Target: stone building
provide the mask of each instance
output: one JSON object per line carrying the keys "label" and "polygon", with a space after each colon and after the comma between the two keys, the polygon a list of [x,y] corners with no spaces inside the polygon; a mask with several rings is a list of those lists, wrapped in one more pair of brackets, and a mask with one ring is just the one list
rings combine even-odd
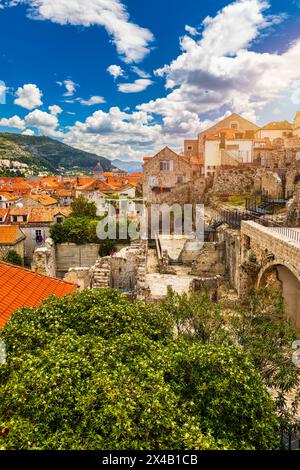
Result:
{"label": "stone building", "polygon": [[167,147],[166,147],[153,157],[144,158],[143,191],[145,200],[152,203],[161,203],[165,196],[172,193],[178,186],[187,184],[193,180],[193,171],[191,165],[187,159],[179,155]]}
{"label": "stone building", "polygon": [[199,154],[200,158],[203,158],[205,140],[208,135],[213,135],[217,133],[222,129],[225,128],[237,131],[245,134],[247,138],[254,138],[254,134],[259,128],[257,125],[237,114],[234,113],[229,116],[221,120],[211,127],[201,132],[198,136]]}

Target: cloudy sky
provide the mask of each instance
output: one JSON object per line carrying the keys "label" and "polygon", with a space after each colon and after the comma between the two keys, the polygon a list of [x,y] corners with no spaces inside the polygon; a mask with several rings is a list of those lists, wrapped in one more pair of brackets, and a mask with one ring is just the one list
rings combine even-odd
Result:
{"label": "cloudy sky", "polygon": [[181,151],[184,138],[194,138],[198,132],[231,112],[237,112],[261,125],[272,120],[293,119],[296,110],[300,109],[300,0],[238,0],[234,1],[212,0],[153,0],[149,2],[138,0],[0,0],[0,131],[16,132],[31,135],[47,135],[79,148],[99,154],[111,159],[141,160],[143,156],[152,154],[166,144]]}

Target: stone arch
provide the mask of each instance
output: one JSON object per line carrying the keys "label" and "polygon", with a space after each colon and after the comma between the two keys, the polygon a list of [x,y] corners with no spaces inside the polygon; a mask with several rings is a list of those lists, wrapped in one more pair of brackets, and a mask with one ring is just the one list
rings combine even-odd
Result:
{"label": "stone arch", "polygon": [[273,285],[274,288],[281,290],[285,301],[287,315],[291,318],[293,323],[298,331],[300,331],[300,273],[290,264],[286,262],[281,262],[280,260],[276,260],[269,263],[261,269],[258,275],[257,282],[257,287],[262,287],[266,285]]}

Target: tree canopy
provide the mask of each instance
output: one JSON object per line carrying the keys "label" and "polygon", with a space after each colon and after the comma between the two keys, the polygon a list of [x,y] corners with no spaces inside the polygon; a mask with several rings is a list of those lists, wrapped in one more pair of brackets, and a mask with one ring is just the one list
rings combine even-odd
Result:
{"label": "tree canopy", "polygon": [[250,359],[240,346],[227,344],[210,334],[202,336],[174,335],[174,318],[166,304],[147,305],[139,301],[131,302],[114,289],[85,291],[63,299],[50,298],[38,309],[26,308],[14,314],[0,336],[7,346],[7,363],[0,367],[0,449],[99,449],[134,450],[141,449],[272,449],[278,446],[278,424],[274,404]]}
{"label": "tree canopy", "polygon": [[72,212],[71,213],[71,217],[85,218],[95,219],[97,216],[97,207],[95,203],[96,202],[92,202],[85,200],[87,199],[83,196],[81,194],[78,198],[74,199],[71,205]]}

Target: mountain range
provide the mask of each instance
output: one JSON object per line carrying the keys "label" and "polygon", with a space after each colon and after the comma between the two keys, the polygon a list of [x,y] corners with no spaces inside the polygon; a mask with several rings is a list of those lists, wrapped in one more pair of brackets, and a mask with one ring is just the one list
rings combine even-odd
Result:
{"label": "mountain range", "polygon": [[12,133],[0,133],[0,159],[8,159],[25,163],[31,168],[33,168],[37,171],[47,171],[56,174],[63,173],[64,170],[68,171],[79,170],[90,173],[99,161],[104,171],[110,171],[115,168],[114,164],[108,159],[95,154],[76,149],[59,141],[43,136],[28,136]]}
{"label": "mountain range", "polygon": [[127,173],[141,172],[143,171],[142,164],[142,162],[132,161],[122,161],[118,159],[116,159],[111,161],[111,163],[115,166],[120,169],[129,172]]}

